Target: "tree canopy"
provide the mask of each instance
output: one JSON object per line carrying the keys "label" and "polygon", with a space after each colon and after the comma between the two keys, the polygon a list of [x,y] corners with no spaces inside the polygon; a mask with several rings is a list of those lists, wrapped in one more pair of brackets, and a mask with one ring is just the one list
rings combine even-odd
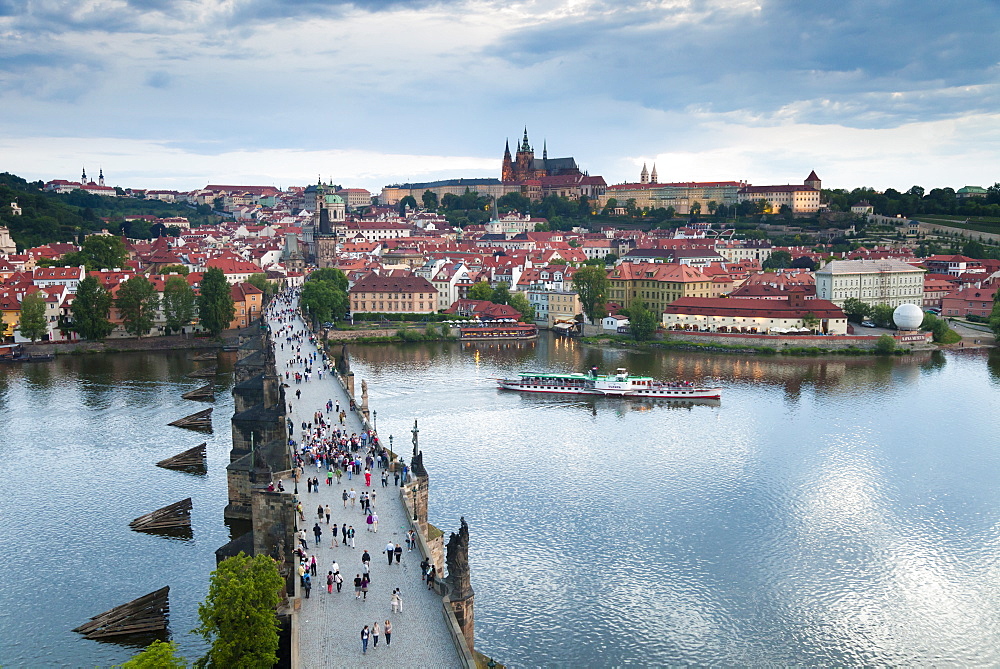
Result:
{"label": "tree canopy", "polygon": [[217,268],[210,268],[204,273],[200,286],[200,293],[197,300],[199,317],[202,326],[213,336],[217,336],[230,325],[235,315],[235,308],[231,293],[231,288],[221,270]]}
{"label": "tree canopy", "polygon": [[198,608],[199,625],[195,631],[211,644],[203,663],[215,667],[272,667],[278,660],[276,653],[279,645],[279,624],[276,613],[284,583],[274,560],[265,554],[250,558],[241,552],[236,556],[224,559],[212,573],[206,599]]}
{"label": "tree canopy", "polygon": [[159,296],[153,284],[143,275],[137,275],[122,283],[118,289],[115,305],[119,312],[123,321],[123,327],[128,333],[138,337],[148,333],[153,326],[159,304]]}
{"label": "tree canopy", "polygon": [[467,298],[473,300],[482,300],[491,301],[493,296],[493,290],[488,281],[481,281],[472,285],[467,292]]}
{"label": "tree canopy", "polygon": [[609,286],[609,282],[605,270],[600,267],[583,267],[574,274],[573,284],[581,302],[584,312],[592,323],[596,323],[603,313],[605,298]]}
{"label": "tree canopy", "polygon": [[517,310],[520,315],[523,322],[530,323],[534,321],[535,315],[535,308],[530,303],[524,294],[520,292],[515,292],[511,294],[508,302],[509,306]]}
{"label": "tree canopy", "polygon": [[762,266],[763,270],[782,269],[790,267],[792,262],[791,254],[787,251],[782,250],[778,250],[771,253],[769,257],[763,261]]}
{"label": "tree canopy", "polygon": [[632,336],[637,342],[645,341],[651,338],[658,328],[660,320],[655,312],[647,308],[644,301],[640,298],[632,301],[631,305],[628,310],[629,316],[629,329]]}
{"label": "tree canopy", "polygon": [[46,304],[41,291],[36,291],[26,295],[22,300],[20,322],[18,330],[22,336],[34,342],[43,338],[47,334]]}
{"label": "tree canopy", "polygon": [[347,293],[348,279],[341,270],[333,268],[324,268],[312,272],[302,288],[301,303],[304,309],[319,323],[342,319],[349,309],[349,301]]}
{"label": "tree canopy", "polygon": [[860,323],[868,317],[871,313],[871,307],[867,304],[857,298],[848,298],[843,301],[842,309],[850,322]]}
{"label": "tree canopy", "polygon": [[193,290],[188,283],[186,279],[181,276],[170,276],[165,282],[163,294],[163,309],[167,333],[180,331],[183,327],[191,323],[195,315],[196,297]]}
{"label": "tree canopy", "polygon": [[71,306],[71,311],[73,330],[85,339],[95,341],[104,340],[112,331],[114,326],[109,320],[112,298],[110,294],[98,280],[93,275],[87,275],[78,285],[76,294]]}
{"label": "tree canopy", "polygon": [[188,666],[186,660],[177,654],[177,645],[174,641],[167,642],[155,640],[145,649],[121,665],[119,665],[120,669],[184,669]]}

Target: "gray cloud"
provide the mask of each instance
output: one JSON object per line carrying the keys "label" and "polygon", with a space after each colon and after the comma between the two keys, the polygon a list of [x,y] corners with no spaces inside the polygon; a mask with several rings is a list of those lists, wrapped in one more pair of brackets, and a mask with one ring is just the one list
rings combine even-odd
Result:
{"label": "gray cloud", "polygon": [[[960,95],[935,95],[935,89],[996,83],[1000,46],[994,36],[1000,32],[1000,18],[992,1],[970,0],[959,10],[939,3],[851,0],[835,3],[795,0],[763,1],[759,14],[695,4],[696,21],[685,20],[680,11],[622,11],[613,15],[548,24],[516,32],[488,52],[523,69],[544,61],[557,62],[567,77],[580,76],[614,99],[633,101],[652,109],[677,110],[697,107],[723,112],[745,110],[767,116],[798,102],[813,101],[799,109],[813,113],[818,121],[834,120],[871,127],[957,113],[972,108],[996,107],[997,89],[990,87]],[[894,92],[907,93],[903,98],[892,98]]]}

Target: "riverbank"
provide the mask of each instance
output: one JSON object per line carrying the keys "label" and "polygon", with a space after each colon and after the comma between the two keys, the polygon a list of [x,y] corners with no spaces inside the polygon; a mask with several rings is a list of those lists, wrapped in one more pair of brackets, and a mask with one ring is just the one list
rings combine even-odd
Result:
{"label": "riverbank", "polygon": [[256,327],[237,330],[225,331],[218,340],[205,336],[181,335],[153,336],[138,338],[118,338],[101,341],[53,342],[26,343],[22,345],[28,353],[36,355],[75,355],[99,353],[109,353],[139,351],[159,351],[201,349],[220,349],[237,343],[242,335],[252,334],[257,331]]}
{"label": "riverbank", "polygon": [[[752,340],[747,336],[717,334],[708,338],[698,335],[671,335],[663,339],[643,342],[638,342],[626,335],[608,334],[591,337],[583,337],[578,341],[593,346],[611,346],[644,350],[671,350],[734,354],[805,356],[837,355],[842,356],[860,356],[881,355],[875,348],[862,348],[840,338],[836,342],[839,346],[827,346],[835,341],[830,338],[804,337],[791,341],[784,337],[773,345],[752,343],[762,339]],[[898,347],[892,353],[897,355],[936,350],[937,347]],[[872,339],[862,337],[852,339]]]}

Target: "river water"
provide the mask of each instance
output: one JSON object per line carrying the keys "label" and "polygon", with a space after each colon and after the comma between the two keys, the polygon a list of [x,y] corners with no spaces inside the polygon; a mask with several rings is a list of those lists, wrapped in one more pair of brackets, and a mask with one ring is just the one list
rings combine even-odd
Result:
{"label": "river water", "polygon": [[[368,381],[381,435],[393,434],[398,450],[407,452],[414,417],[431,478],[430,519],[448,532],[456,530],[462,514],[469,523],[478,649],[514,666],[726,665],[1000,665],[1000,458],[996,446],[1000,420],[997,368],[983,353],[929,355],[915,359],[747,357],[602,349],[544,336],[535,344],[370,346],[353,348],[353,368]],[[721,402],[701,404],[527,395],[496,389],[493,378],[523,371],[582,371],[596,365],[605,370],[621,366],[662,379],[720,378],[725,391]]]}
{"label": "river water", "polygon": [[[197,625],[196,608],[207,592],[208,575],[215,566],[214,551],[229,540],[230,532],[221,518],[227,497],[225,466],[230,462],[232,402],[232,354],[221,354],[215,404],[180,399],[181,393],[204,385],[208,380],[185,378],[189,371],[212,364],[191,362],[189,352],[142,352],[60,357],[53,362],[0,365],[0,471],[7,487],[0,504],[0,543],[5,549],[3,576],[0,580],[0,666],[109,666],[126,660],[137,651],[136,646],[86,640],[71,630],[95,615],[169,584],[170,632],[187,658],[194,660],[206,651],[201,639],[188,632]],[[171,538],[129,530],[131,519],[187,497],[193,498],[191,537]],[[155,467],[155,462],[207,441],[208,474],[191,474]],[[208,434],[167,426],[170,421],[212,406],[215,433]]]}
{"label": "river water", "polygon": [[[414,417],[431,477],[430,520],[447,531],[456,531],[461,514],[469,521],[478,649],[512,666],[731,665],[1000,665],[1000,457],[995,446],[1000,419],[1000,356],[972,352],[897,359],[846,358],[794,359],[599,349],[544,336],[533,344],[472,346],[442,343],[352,347],[352,364],[359,381],[367,378],[379,431],[408,456]],[[179,399],[201,382],[183,376],[197,366],[186,353],[131,353],[67,358],[0,369],[0,469],[9,488],[0,507],[0,539],[8,549],[0,593],[0,664],[6,666],[107,665],[130,657],[134,648],[85,640],[69,631],[91,616],[169,583],[171,590],[171,632],[189,659],[204,651],[191,634],[217,548],[231,536],[222,519],[232,406],[229,367],[221,366],[207,476],[158,469],[152,463],[205,440],[199,433],[166,426],[167,422],[210,405]],[[497,390],[493,378],[526,370],[581,371],[596,365],[604,370],[620,366],[668,380],[718,377],[725,391],[720,402],[697,404],[527,395]],[[188,495],[194,500],[193,537],[179,540],[131,532],[128,520]]]}

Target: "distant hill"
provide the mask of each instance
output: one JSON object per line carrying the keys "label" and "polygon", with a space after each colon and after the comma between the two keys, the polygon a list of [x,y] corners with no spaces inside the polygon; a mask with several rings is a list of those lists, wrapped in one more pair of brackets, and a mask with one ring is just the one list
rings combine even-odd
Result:
{"label": "distant hill", "polygon": [[[106,226],[112,233],[122,233],[122,216],[144,214],[160,217],[187,217],[193,227],[205,224],[214,224],[219,220],[207,207],[193,208],[185,204],[122,197],[114,198],[77,191],[66,194],[49,193],[42,191],[43,182],[29,182],[18,176],[5,172],[0,174],[0,225],[8,227],[20,250],[52,242],[78,242],[83,234],[99,231]],[[151,238],[148,223],[125,224],[126,234],[132,238]],[[22,210],[22,216],[13,215],[9,204],[16,201]],[[112,219],[110,226],[100,219],[105,217]]]}

